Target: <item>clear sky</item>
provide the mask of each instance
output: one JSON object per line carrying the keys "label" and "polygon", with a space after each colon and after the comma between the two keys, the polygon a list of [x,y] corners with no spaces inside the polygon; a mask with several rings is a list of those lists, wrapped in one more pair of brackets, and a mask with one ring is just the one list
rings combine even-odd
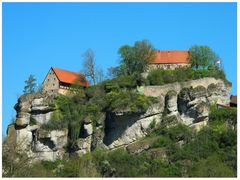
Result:
{"label": "clear sky", "polygon": [[3,111],[3,135],[5,135],[7,127],[12,117],[15,117],[15,110],[12,108],[17,101],[17,97],[23,93],[24,82],[30,74],[34,74],[38,78],[38,83],[42,83],[45,76],[51,66],[62,68],[74,71],[79,71],[82,66],[82,54],[89,48],[93,49],[96,55],[96,62],[104,69],[117,65],[119,57],[117,53],[119,47],[125,44],[133,45],[134,41],[148,39],[158,50],[184,50],[188,49],[193,45],[209,45],[221,58],[228,79],[233,83],[231,94],[237,94],[237,3],[3,3],[3,22],[2,26],[3,52],[2,60],[3,76]]}

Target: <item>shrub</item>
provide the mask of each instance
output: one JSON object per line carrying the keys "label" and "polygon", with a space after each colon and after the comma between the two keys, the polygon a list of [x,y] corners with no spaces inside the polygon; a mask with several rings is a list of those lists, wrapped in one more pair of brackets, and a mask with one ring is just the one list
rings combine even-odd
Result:
{"label": "shrub", "polygon": [[64,165],[63,169],[60,172],[59,177],[99,177],[101,176],[99,172],[97,170],[96,164],[93,156],[89,153],[85,154],[85,155],[78,159],[74,158],[70,158],[68,161],[64,161],[63,165]]}
{"label": "shrub", "polygon": [[168,136],[174,141],[178,141],[183,140],[187,142],[189,142],[191,140],[193,133],[190,128],[185,125],[181,124],[177,124],[179,125],[172,127],[168,129]]}
{"label": "shrub", "polygon": [[149,74],[147,78],[149,81],[150,85],[163,85],[168,83],[181,82],[194,79],[198,79],[206,77],[213,77],[217,79],[221,79],[224,80],[225,83],[229,84],[229,83],[226,79],[226,78],[225,74],[223,70],[215,69],[211,69],[207,70],[203,69],[199,70],[195,70],[191,68],[187,68],[185,67],[183,68],[178,68],[174,70],[155,69],[155,70],[149,72]]}
{"label": "shrub", "polygon": [[206,159],[202,159],[198,162],[193,165],[191,170],[190,173],[190,177],[232,177],[236,176],[236,175],[233,170],[226,165],[217,154],[213,154]]}
{"label": "shrub", "polygon": [[216,105],[212,105],[210,108],[210,112],[209,119],[210,124],[214,124],[212,123],[218,121],[222,122],[226,122],[235,127],[236,127],[237,123],[237,108],[217,108],[217,106]]}
{"label": "shrub", "polygon": [[160,136],[151,146],[151,148],[165,147],[172,143],[173,143],[171,139],[168,137],[164,136]]}
{"label": "shrub", "polygon": [[115,177],[135,177],[142,176],[144,172],[142,172],[143,167],[143,162],[146,161],[146,157],[144,155],[140,156],[132,155],[133,154],[128,154],[126,150],[122,149],[117,149],[119,150],[115,150],[109,153],[108,154],[107,159],[111,166],[111,167],[116,169]]}
{"label": "shrub", "polygon": [[154,98],[148,97],[144,95],[138,94],[137,92],[131,91],[124,89],[122,89],[118,91],[112,91],[106,94],[105,99],[107,103],[108,101],[108,109],[111,111],[122,111],[137,112],[141,113],[146,111],[147,109],[151,104],[154,100]]}
{"label": "shrub", "polygon": [[129,89],[136,88],[137,84],[136,83],[136,78],[135,80],[133,76],[119,76],[121,77],[114,78],[114,79],[103,82],[102,84],[104,87],[106,91],[107,92],[119,90],[121,88],[125,88]]}
{"label": "shrub", "polygon": [[60,130],[66,128],[67,128],[68,124],[69,123],[65,120],[64,119],[58,120],[50,119],[52,120],[48,121],[48,123],[42,124],[41,127],[42,128],[46,130]]}

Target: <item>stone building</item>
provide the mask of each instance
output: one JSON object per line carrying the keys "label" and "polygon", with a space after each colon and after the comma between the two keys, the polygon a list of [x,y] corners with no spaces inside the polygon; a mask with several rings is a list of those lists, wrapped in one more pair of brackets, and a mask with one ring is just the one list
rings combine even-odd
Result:
{"label": "stone building", "polygon": [[86,80],[85,76],[77,72],[73,72],[66,70],[55,68],[51,67],[43,82],[43,90],[44,92],[53,93],[67,94],[72,85],[77,84],[79,84],[84,87],[88,87],[89,86],[89,82]]}
{"label": "stone building", "polygon": [[181,67],[185,67],[190,66],[190,64],[188,60],[189,55],[188,50],[167,50],[161,51],[163,50],[158,50],[157,52],[156,50],[156,55],[155,59],[151,62],[150,62],[148,66],[147,71],[148,72],[151,70],[159,68],[168,69],[175,69]]}

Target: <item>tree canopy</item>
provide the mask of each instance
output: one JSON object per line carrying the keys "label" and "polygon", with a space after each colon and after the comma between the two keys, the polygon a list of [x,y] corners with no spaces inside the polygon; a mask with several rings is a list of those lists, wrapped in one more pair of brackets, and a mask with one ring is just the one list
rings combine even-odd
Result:
{"label": "tree canopy", "polygon": [[211,64],[211,66],[215,66],[216,61],[220,58],[217,55],[210,47],[206,46],[202,46],[194,45],[189,50],[189,60],[191,64],[192,67],[196,69],[205,69],[209,67]]}
{"label": "tree canopy", "polygon": [[144,41],[136,41],[134,45],[134,46],[125,45],[120,47],[118,52],[120,55],[120,64],[119,71],[124,75],[131,75],[135,73],[139,74],[143,72],[145,68],[145,67],[148,63],[149,62],[154,59],[155,55],[154,50],[155,52],[155,49],[151,43],[147,40],[142,40]]}

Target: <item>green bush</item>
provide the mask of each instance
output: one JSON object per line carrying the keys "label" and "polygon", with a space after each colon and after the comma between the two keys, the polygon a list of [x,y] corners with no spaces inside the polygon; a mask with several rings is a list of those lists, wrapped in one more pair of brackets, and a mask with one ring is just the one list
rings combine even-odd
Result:
{"label": "green bush", "polygon": [[185,68],[187,67],[183,68],[178,68],[174,70],[171,70],[157,69],[150,71],[150,72],[147,78],[151,86],[152,85],[162,85],[170,83],[188,81],[186,80],[198,79],[206,77],[213,77],[217,79],[221,79],[225,81],[224,82],[229,84],[229,83],[226,79],[226,78],[225,74],[223,70],[215,69],[208,69],[210,70],[203,69],[199,70],[195,70],[191,68]]}
{"label": "green bush", "polygon": [[48,121],[48,123],[40,125],[42,126],[40,127],[46,130],[60,130],[66,128],[67,128],[68,124],[68,123],[67,121],[63,119],[59,120],[55,120],[51,119],[52,120]]}
{"label": "green bush", "polygon": [[104,87],[106,91],[107,92],[119,90],[121,88],[125,88],[129,89],[136,88],[137,84],[136,85],[136,81],[133,76],[121,76],[110,80],[104,81],[102,84]]}
{"label": "green bush", "polygon": [[112,168],[113,168],[116,170],[115,175],[117,177],[135,177],[144,176],[144,172],[145,166],[144,162],[146,161],[146,157],[144,155],[138,156],[130,154],[125,150],[121,149],[119,149],[108,153],[107,159]]}
{"label": "green bush", "polygon": [[164,136],[160,136],[151,146],[151,148],[166,147],[170,144],[172,144],[173,143],[171,139],[168,137]]}
{"label": "green bush", "polygon": [[161,158],[154,158],[150,163],[150,165],[148,171],[148,177],[180,177],[181,175],[180,167],[175,164],[168,164],[164,162],[163,161]]}
{"label": "green bush", "polygon": [[207,159],[202,159],[198,162],[193,165],[191,170],[190,173],[190,177],[232,177],[236,176],[236,175],[232,169],[224,163],[218,155],[214,153],[214,154],[206,158]]}
{"label": "green bush", "polygon": [[136,93],[138,92],[131,91],[124,89],[122,89],[118,91],[112,91],[106,94],[105,99],[107,103],[108,101],[108,109],[111,111],[120,111],[137,112],[141,113],[146,111],[147,109],[151,104],[154,100],[154,98],[149,97]]}
{"label": "green bush", "polygon": [[188,142],[192,139],[193,133],[190,128],[185,125],[181,124],[176,125],[178,126],[174,126],[168,129],[168,136],[174,141],[178,141],[185,140],[183,141]]}
{"label": "green bush", "polygon": [[215,122],[226,122],[235,127],[236,127],[237,123],[237,108],[234,107],[230,108],[217,108],[217,106],[216,105],[212,105],[210,108],[210,112],[209,119],[210,125],[214,123]]}

